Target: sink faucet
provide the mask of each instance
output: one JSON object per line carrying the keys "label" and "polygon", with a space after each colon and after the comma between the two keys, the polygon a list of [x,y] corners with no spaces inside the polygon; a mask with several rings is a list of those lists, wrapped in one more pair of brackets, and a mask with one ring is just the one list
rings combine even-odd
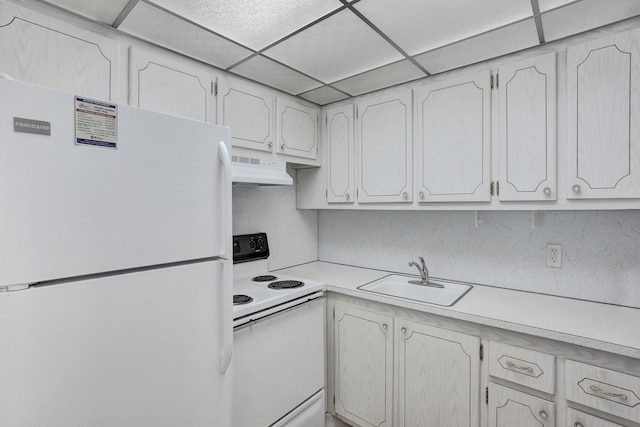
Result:
{"label": "sink faucet", "polygon": [[425,262],[423,257],[420,256],[419,259],[421,264],[417,264],[419,263],[413,261],[409,263],[409,266],[414,266],[419,269],[418,270],[420,274],[421,278],[421,282],[426,285],[428,282],[429,274],[428,269]]}
{"label": "sink faucet", "polygon": [[421,280],[410,280],[409,283],[436,287],[441,288],[445,287],[443,285],[429,281],[429,272],[423,257],[419,257],[420,264],[414,261],[409,262],[409,266],[415,266],[418,270],[421,276]]}

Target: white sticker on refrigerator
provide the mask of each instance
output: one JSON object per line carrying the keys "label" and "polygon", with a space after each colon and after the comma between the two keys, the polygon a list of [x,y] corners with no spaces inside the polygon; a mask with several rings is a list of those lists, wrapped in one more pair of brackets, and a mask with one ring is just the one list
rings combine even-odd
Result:
{"label": "white sticker on refrigerator", "polygon": [[113,148],[117,148],[117,105],[75,96],[75,132],[76,144],[89,145]]}

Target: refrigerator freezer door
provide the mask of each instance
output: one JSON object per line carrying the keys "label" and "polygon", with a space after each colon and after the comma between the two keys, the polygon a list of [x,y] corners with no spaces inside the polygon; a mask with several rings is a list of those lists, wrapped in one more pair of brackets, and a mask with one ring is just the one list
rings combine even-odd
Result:
{"label": "refrigerator freezer door", "polygon": [[[219,141],[230,141],[229,129],[201,122],[160,114],[122,105],[117,107],[117,148],[75,144],[74,99],[72,94],[14,81],[0,79],[0,238],[0,287],[164,263],[225,255],[229,231],[221,226],[230,207],[224,196],[231,181],[224,178],[227,169],[219,157]],[[13,131],[15,117],[50,123],[50,135]]]}
{"label": "refrigerator freezer door", "polygon": [[223,329],[219,318],[221,285],[223,274],[222,262],[211,261],[50,286],[35,287],[25,291],[0,293],[0,334],[2,341],[0,358],[0,422],[2,426],[96,427],[183,426],[231,426],[232,364],[225,374],[219,373],[218,366]]}

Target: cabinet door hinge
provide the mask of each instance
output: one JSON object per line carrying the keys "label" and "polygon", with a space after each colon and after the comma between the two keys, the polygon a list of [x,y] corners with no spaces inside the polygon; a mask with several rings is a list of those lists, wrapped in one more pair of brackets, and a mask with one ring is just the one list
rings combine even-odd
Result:
{"label": "cabinet door hinge", "polygon": [[485,389],[485,402],[488,406],[489,398],[489,392],[488,385]]}
{"label": "cabinet door hinge", "polygon": [[[335,308],[334,306],[332,313],[332,316],[334,320],[335,318]],[[335,399],[335,396],[334,397]]]}
{"label": "cabinet door hinge", "polygon": [[333,395],[333,403],[335,406],[335,402],[336,398],[335,400],[335,395]]}
{"label": "cabinet door hinge", "polygon": [[327,200],[328,198],[328,190],[325,190],[325,196]]}
{"label": "cabinet door hinge", "polygon": [[211,81],[211,94],[215,96],[219,95],[218,94],[218,84],[219,83]]}
{"label": "cabinet door hinge", "polygon": [[494,89],[494,76],[492,75],[490,75],[490,89]]}
{"label": "cabinet door hinge", "polygon": [[495,83],[495,87],[498,88],[499,88],[499,74],[496,74]]}
{"label": "cabinet door hinge", "polygon": [[482,343],[481,345],[480,343],[479,354],[480,361],[483,361],[484,359],[484,347]]}
{"label": "cabinet door hinge", "polygon": [[495,196],[493,195],[499,196],[499,181],[495,181],[497,182],[491,182],[490,185],[490,195],[493,196]]}

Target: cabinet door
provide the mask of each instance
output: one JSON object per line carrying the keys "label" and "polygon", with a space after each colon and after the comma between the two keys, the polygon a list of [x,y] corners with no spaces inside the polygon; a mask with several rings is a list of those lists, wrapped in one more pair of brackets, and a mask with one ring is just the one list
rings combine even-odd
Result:
{"label": "cabinet door", "polygon": [[13,4],[2,3],[0,9],[0,72],[5,73],[18,80],[49,87],[96,99],[123,103],[127,101],[119,96],[120,54],[118,44],[114,41]]}
{"label": "cabinet door", "polygon": [[335,407],[336,413],[360,426],[388,427],[392,425],[393,349],[393,318],[353,307],[336,304],[335,310]]}
{"label": "cabinet door", "polygon": [[501,201],[524,201],[557,200],[556,183],[556,53],[551,53],[546,55],[501,66],[499,70],[500,150],[500,186],[499,197]]}
{"label": "cabinet door", "polygon": [[555,407],[554,403],[520,392],[493,383],[489,383],[489,422],[488,427],[555,427]]}
{"label": "cabinet door", "polygon": [[566,421],[565,426],[568,427],[624,427],[619,424],[614,423],[594,416],[589,415],[579,411],[567,407],[566,416]]}
{"label": "cabinet door", "polygon": [[640,30],[633,30],[571,47],[567,50],[568,90],[568,109],[567,198],[640,198],[640,124],[637,119],[640,109]]}
{"label": "cabinet door", "polygon": [[278,96],[277,101],[277,117],[276,124],[277,134],[276,153],[311,159],[318,159],[318,110]]}
{"label": "cabinet door", "polygon": [[490,201],[490,72],[486,71],[477,74],[423,86],[418,91],[417,109],[418,127],[418,196],[420,202],[455,202]]}
{"label": "cabinet door", "polygon": [[354,152],[354,114],[353,105],[346,105],[346,106],[329,109],[326,113],[325,130],[328,159],[327,158],[328,168],[327,199],[328,203],[343,202],[353,202],[354,198],[354,169],[355,165]]}
{"label": "cabinet door", "polygon": [[215,111],[214,84],[215,77],[209,68],[186,59],[173,59],[167,55],[161,55],[131,47],[130,52],[130,86],[129,103],[134,106],[177,116],[215,123],[216,116]]}
{"label": "cabinet door", "polygon": [[412,148],[412,94],[410,90],[358,103],[358,123],[357,127],[358,153],[358,202],[412,202],[412,194],[413,157]]}
{"label": "cabinet door", "polygon": [[441,426],[460,427],[478,426],[480,421],[479,412],[479,395],[480,361],[479,356],[480,338],[407,321],[399,321],[396,330],[399,346],[398,353],[399,397],[399,427]]}
{"label": "cabinet door", "polygon": [[233,146],[242,147],[265,152],[272,152],[274,141],[274,96],[268,91],[247,83],[239,81],[229,81],[225,79],[221,81],[221,85],[218,98],[220,102],[218,123],[231,128]]}

